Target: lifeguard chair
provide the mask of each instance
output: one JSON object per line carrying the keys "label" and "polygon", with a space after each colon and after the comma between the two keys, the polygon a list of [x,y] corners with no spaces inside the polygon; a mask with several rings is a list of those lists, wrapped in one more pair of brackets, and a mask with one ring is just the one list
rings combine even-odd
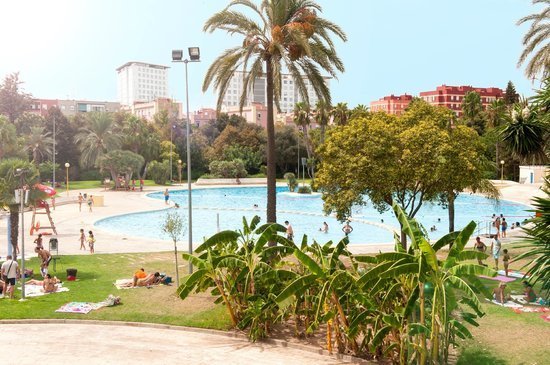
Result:
{"label": "lifeguard chair", "polygon": [[[52,229],[53,233],[57,236],[57,233],[54,222],[51,216],[49,205],[46,201],[40,199],[33,208],[33,214],[31,224],[31,228],[30,235],[32,235],[39,230],[44,229]],[[41,226],[36,220],[36,215],[46,215],[50,223],[50,226]]]}

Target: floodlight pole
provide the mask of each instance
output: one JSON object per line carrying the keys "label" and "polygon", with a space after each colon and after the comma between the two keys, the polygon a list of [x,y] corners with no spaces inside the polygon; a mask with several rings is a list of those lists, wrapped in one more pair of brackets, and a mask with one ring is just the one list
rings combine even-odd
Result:
{"label": "floodlight pole", "polygon": [[22,294],[21,301],[26,301],[25,292],[26,294],[25,287],[25,256],[24,235],[25,231],[24,230],[24,204],[25,200],[24,179],[25,174],[29,171],[23,169],[17,169],[15,175],[20,177],[20,182],[21,188],[19,191],[20,204],[21,218],[21,275],[21,284]]}

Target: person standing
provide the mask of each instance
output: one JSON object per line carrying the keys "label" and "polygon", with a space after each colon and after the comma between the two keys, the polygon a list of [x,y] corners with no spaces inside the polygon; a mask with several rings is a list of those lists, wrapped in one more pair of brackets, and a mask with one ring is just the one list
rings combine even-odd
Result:
{"label": "person standing", "polygon": [[140,183],[140,191],[143,191],[144,183],[144,181],[141,177],[139,181]]}
{"label": "person standing", "polygon": [[494,221],[494,226],[496,230],[496,236],[497,238],[501,235],[500,234],[501,218],[498,216],[497,216]]}
{"label": "person standing", "polygon": [[88,243],[90,250],[90,254],[93,254],[95,252],[94,247],[95,241],[96,241],[92,231],[91,230],[87,233],[89,233],[88,239]]}
{"label": "person standing", "polygon": [[506,238],[507,223],[505,219],[506,218],[502,218],[501,225],[501,236],[502,238]]}
{"label": "person standing", "polygon": [[169,191],[167,187],[164,192],[164,196],[165,204],[168,205],[169,205]]}
{"label": "person standing", "polygon": [[[482,242],[479,236],[475,238],[477,239],[476,240],[474,244],[476,251],[484,253],[486,252],[487,247],[483,241]],[[480,258],[478,258],[478,264],[483,266],[487,266],[488,265],[484,264]]]}
{"label": "person standing", "polygon": [[491,242],[491,250],[493,257],[495,261],[495,270],[498,270],[498,265],[501,249],[501,243],[498,237],[499,236],[494,236]]}
{"label": "person standing", "polygon": [[133,178],[131,183],[132,185],[131,190],[134,191],[136,190],[136,183],[135,178]]}
{"label": "person standing", "polygon": [[292,225],[288,222],[290,221],[285,221],[286,229],[286,235],[288,240],[293,241],[294,233]]}
{"label": "person standing", "polygon": [[353,227],[349,224],[349,221],[346,221],[346,223],[342,228],[342,230],[345,234],[347,236],[353,231]]}
{"label": "person standing", "polygon": [[35,250],[39,249],[43,249],[43,243],[42,234],[38,234],[38,236],[34,241],[34,242],[36,245]]}
{"label": "person standing", "polygon": [[84,197],[83,199],[82,193],[79,193],[78,197],[79,211],[80,213],[81,211],[82,204],[84,201]]}
{"label": "person standing", "polygon": [[1,269],[1,276],[4,282],[3,293],[5,295],[9,294],[10,299],[13,299],[14,291],[16,280],[20,273],[19,267],[17,262],[13,260],[13,257],[9,254],[6,261],[2,264]]}
{"label": "person standing", "polygon": [[87,200],[87,204],[89,208],[89,212],[92,212],[92,207],[94,203],[93,196],[91,195],[90,194]]}
{"label": "person standing", "polygon": [[49,251],[42,248],[42,249],[38,248],[38,246],[35,250],[35,251],[38,255],[38,256],[41,260],[40,270],[43,277],[44,277],[48,274],[48,270],[49,264],[52,259],[52,257]]}
{"label": "person standing", "polygon": [[86,250],[85,242],[86,240],[84,229],[81,228],[80,231],[80,250]]}

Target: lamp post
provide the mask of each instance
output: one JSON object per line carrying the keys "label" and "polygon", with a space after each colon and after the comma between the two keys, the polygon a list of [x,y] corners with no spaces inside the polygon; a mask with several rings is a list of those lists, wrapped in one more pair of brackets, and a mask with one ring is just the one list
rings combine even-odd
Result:
{"label": "lamp post", "polygon": [[178,169],[178,176],[179,184],[181,184],[181,178],[182,164],[182,160],[180,159],[179,158],[177,167]]}
{"label": "lamp post", "polygon": [[302,157],[301,159],[302,167],[302,178],[303,182],[302,186],[305,186],[305,166],[307,163],[307,159],[306,157]]}
{"label": "lamp post", "polygon": [[501,184],[503,181],[503,170],[505,162],[506,161],[502,160],[500,161],[501,167]]}
{"label": "lamp post", "polygon": [[25,301],[25,256],[24,235],[25,231],[24,224],[24,205],[26,196],[25,192],[24,181],[25,174],[29,171],[25,169],[17,168],[14,175],[20,177],[20,183],[21,187],[19,191],[16,191],[16,199],[18,196],[20,202],[21,222],[21,271],[23,276],[21,280],[22,294],[21,301]]}
{"label": "lamp post", "polygon": [[170,184],[172,184],[173,178],[173,174],[172,176],[173,171],[172,162],[173,156],[172,158],[173,148],[173,130],[177,127],[174,125],[172,125],[170,131],[170,156],[169,160],[170,166]]}
{"label": "lamp post", "polygon": [[52,183],[52,188],[56,189],[55,188],[56,174],[55,176],[56,164],[56,120],[54,115],[53,117],[53,155],[52,160],[53,164]]}
{"label": "lamp post", "polygon": [[[172,62],[183,62],[185,65],[185,77],[186,99],[186,127],[187,161],[187,171],[188,193],[188,244],[189,254],[192,254],[193,250],[192,241],[192,201],[191,178],[191,167],[190,144],[190,127],[189,104],[188,81],[188,70],[187,66],[189,62],[200,62],[200,51],[199,47],[188,47],[189,59],[183,59],[183,50],[172,50]],[[191,263],[189,263],[189,273],[193,273],[193,267]]]}
{"label": "lamp post", "polygon": [[67,162],[65,163],[66,173],[66,193],[68,197],[69,195],[69,169],[70,165],[69,162]]}

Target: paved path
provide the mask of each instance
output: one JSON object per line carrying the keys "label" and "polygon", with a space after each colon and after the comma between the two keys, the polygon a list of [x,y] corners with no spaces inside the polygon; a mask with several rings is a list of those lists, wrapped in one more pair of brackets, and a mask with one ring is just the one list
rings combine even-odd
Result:
{"label": "paved path", "polygon": [[5,364],[103,364],[191,364],[195,365],[204,364],[212,365],[219,364],[229,365],[262,364],[298,364],[302,365],[345,364],[351,363],[336,358],[294,348],[262,343],[250,343],[246,339],[193,331],[113,325],[83,324],[7,324],[0,326],[2,332],[9,335],[3,336],[2,344],[5,349],[9,349],[9,355],[2,357]]}

